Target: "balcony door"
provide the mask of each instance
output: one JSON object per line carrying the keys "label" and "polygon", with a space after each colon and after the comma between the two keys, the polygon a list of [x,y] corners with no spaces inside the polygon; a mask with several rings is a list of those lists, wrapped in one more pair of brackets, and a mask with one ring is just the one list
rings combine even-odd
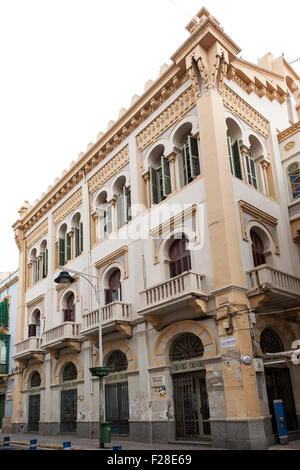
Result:
{"label": "balcony door", "polygon": [[178,276],[184,272],[191,270],[191,262],[190,253],[187,249],[187,238],[183,235],[181,239],[178,239],[173,242],[169,250],[170,266],[170,277],[172,278]]}
{"label": "balcony door", "polygon": [[253,230],[251,230],[251,234],[250,232],[252,243],[252,251],[254,267],[257,267],[266,264],[266,261],[264,253],[264,245],[259,235]]}

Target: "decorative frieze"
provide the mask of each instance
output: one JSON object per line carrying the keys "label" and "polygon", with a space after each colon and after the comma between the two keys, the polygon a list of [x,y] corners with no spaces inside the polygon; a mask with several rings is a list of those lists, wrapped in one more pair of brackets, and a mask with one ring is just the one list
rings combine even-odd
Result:
{"label": "decorative frieze", "polygon": [[269,122],[259,113],[238,95],[225,84],[223,89],[222,94],[224,105],[228,107],[232,112],[236,114],[240,117],[252,127],[266,138],[268,138],[269,132]]}
{"label": "decorative frieze", "polygon": [[56,224],[63,220],[65,217],[82,203],[82,189],[80,188],[61,205],[53,214],[53,220],[54,224]]}
{"label": "decorative frieze", "polygon": [[190,109],[195,105],[196,98],[192,87],[190,87],[164,111],[146,127],[143,131],[139,133],[136,139],[137,141],[138,150],[140,151],[149,145],[160,135],[168,128],[174,123],[178,120]]}
{"label": "decorative frieze", "polygon": [[48,233],[48,219],[45,219],[38,227],[29,234],[26,238],[27,247],[29,248],[32,246],[45,235]]}
{"label": "decorative frieze", "polygon": [[280,133],[278,134],[277,139],[278,137],[278,142],[281,143],[287,139],[295,135],[299,132],[300,132],[300,121],[298,121],[298,122],[294,124]]}
{"label": "decorative frieze", "polygon": [[129,161],[129,148],[127,144],[120,152],[111,159],[104,165],[89,179],[88,184],[89,188],[89,192],[92,193],[105,184],[108,180],[122,169]]}

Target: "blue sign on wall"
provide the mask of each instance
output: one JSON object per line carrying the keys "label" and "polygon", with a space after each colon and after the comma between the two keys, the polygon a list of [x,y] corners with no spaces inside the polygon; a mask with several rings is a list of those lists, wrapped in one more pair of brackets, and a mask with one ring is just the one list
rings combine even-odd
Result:
{"label": "blue sign on wall", "polygon": [[288,436],[287,426],[286,421],[283,404],[282,400],[275,400],[273,401],[275,410],[277,426],[280,440],[283,443],[287,442]]}

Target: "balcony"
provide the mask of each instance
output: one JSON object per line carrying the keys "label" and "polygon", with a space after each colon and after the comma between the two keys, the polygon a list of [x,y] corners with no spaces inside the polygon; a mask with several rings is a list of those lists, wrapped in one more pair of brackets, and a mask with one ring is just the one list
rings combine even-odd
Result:
{"label": "balcony", "polygon": [[140,293],[143,307],[137,312],[151,322],[154,327],[159,330],[166,326],[166,315],[172,315],[172,321],[202,317],[206,317],[207,313],[207,308],[208,296],[205,292],[204,285],[205,276],[190,271],[156,285]]}
{"label": "balcony", "polygon": [[59,350],[65,348],[69,347],[73,349],[77,352],[81,351],[80,350],[80,325],[76,323],[72,322],[66,322],[56,327],[46,331],[42,334],[41,349],[49,351],[55,358],[58,354]]}
{"label": "balcony", "polygon": [[266,265],[262,265],[246,273],[248,286],[248,295],[250,302],[252,308],[262,309],[267,310],[266,309],[282,307],[288,307],[299,306],[300,290],[300,279],[296,277],[275,269]]}
{"label": "balcony", "polygon": [[[132,331],[131,324],[132,320],[131,305],[123,302],[118,301],[102,307],[102,333],[107,334],[113,331],[120,331],[125,337],[132,337]],[[91,337],[98,337],[99,331],[99,311],[97,310],[83,316],[81,335]]]}
{"label": "balcony", "polygon": [[25,339],[25,340],[15,344],[15,349],[14,360],[26,360],[31,358],[35,358],[40,360],[41,362],[43,361],[43,357],[45,353],[46,352],[41,349],[41,338],[39,337],[31,337],[27,339]]}

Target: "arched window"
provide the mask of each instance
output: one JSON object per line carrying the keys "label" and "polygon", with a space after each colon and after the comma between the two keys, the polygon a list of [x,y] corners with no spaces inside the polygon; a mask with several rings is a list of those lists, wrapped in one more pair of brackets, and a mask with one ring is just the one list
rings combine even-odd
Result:
{"label": "arched window", "polygon": [[63,371],[63,382],[75,380],[77,379],[77,370],[76,366],[73,363],[69,362],[65,367]]}
{"label": "arched window", "polygon": [[41,274],[43,279],[47,277],[48,273],[48,254],[47,241],[44,241],[41,246],[42,265]]}
{"label": "arched window", "polygon": [[266,264],[266,259],[264,253],[264,245],[259,235],[253,230],[251,230],[250,234],[252,242],[252,250],[254,266],[255,267],[265,264]]}
{"label": "arched window", "polygon": [[121,351],[120,350],[116,350],[111,353],[108,358],[107,363],[107,367],[109,367],[111,373],[115,372],[126,371],[128,367],[128,363],[126,355]]}
{"label": "arched window", "polygon": [[131,192],[128,186],[126,186],[126,179],[124,175],[122,175],[118,179],[114,185],[114,191],[117,196],[116,201],[117,201],[116,205],[117,211],[117,221],[119,229],[129,222],[131,219]]}
{"label": "arched window", "polygon": [[60,229],[59,231],[58,238],[58,260],[59,266],[63,266],[70,260],[72,255],[71,252],[71,238],[70,236],[67,232],[67,225],[63,224]]}
{"label": "arched window", "polygon": [[99,216],[98,228],[97,233],[97,239],[100,240],[106,239],[113,231],[113,220],[112,205],[107,202],[107,193],[108,192],[104,191],[99,194],[97,198],[96,203],[97,212]]}
{"label": "arched window", "polygon": [[77,257],[83,252],[83,224],[81,221],[81,217],[80,213],[76,213],[72,220],[72,230],[74,230],[74,256]]}
{"label": "arched window", "polygon": [[187,240],[183,234],[182,239],[178,239],[173,242],[169,250],[170,266],[170,277],[172,278],[177,276],[191,269],[191,263],[190,252],[187,248]]}
{"label": "arched window", "polygon": [[151,186],[151,195],[153,204],[157,204],[164,200],[172,191],[171,183],[170,164],[168,158],[163,155],[164,147],[160,144],[151,154],[149,160],[151,165],[149,169],[150,174]]}
{"label": "arched window", "polygon": [[39,310],[36,310],[32,316],[32,322],[28,327],[28,337],[40,337],[40,323],[41,315]]}
{"label": "arched window", "polygon": [[30,262],[32,266],[32,283],[33,285],[37,283],[39,281],[40,277],[40,260],[37,255],[37,251],[35,248],[31,251],[30,256]]}
{"label": "arched window", "polygon": [[288,179],[290,191],[291,199],[294,200],[298,199],[300,196],[300,166],[298,162],[296,162],[291,164],[288,168]]}
{"label": "arched window", "polygon": [[40,387],[41,383],[41,379],[40,374],[36,371],[32,374],[30,384],[31,388],[38,387]]}
{"label": "arched window", "polygon": [[64,318],[64,322],[75,322],[75,301],[74,294],[72,293],[70,293],[67,298],[66,301],[65,306],[66,304],[66,308],[63,309]]}
{"label": "arched window", "polygon": [[121,301],[122,299],[121,284],[121,273],[119,269],[116,269],[110,276],[108,283],[108,289],[106,289],[105,293],[105,297],[106,305],[117,301]]}
{"label": "arched window", "polygon": [[202,357],[204,353],[204,347],[202,341],[195,335],[190,333],[186,333],[175,340],[171,348],[170,353],[170,360],[171,362],[187,360],[198,357]]}
{"label": "arched window", "polygon": [[280,338],[272,329],[266,328],[265,328],[261,334],[260,339],[260,346],[263,353],[263,354],[270,353],[276,353],[284,351],[283,343],[282,342]]}
{"label": "arched window", "polygon": [[189,134],[184,142],[183,149],[183,162],[184,184],[186,185],[194,180],[200,173],[200,161],[199,157],[198,140],[194,137]]}

